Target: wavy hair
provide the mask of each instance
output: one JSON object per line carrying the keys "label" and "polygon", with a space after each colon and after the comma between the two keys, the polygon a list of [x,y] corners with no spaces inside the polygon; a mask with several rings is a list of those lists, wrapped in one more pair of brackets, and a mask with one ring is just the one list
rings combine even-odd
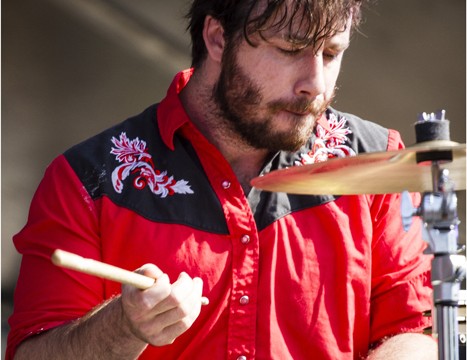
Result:
{"label": "wavy hair", "polygon": [[199,67],[205,59],[207,52],[203,37],[204,20],[208,15],[218,20],[223,27],[226,44],[232,45],[243,37],[250,45],[255,46],[251,39],[251,35],[258,34],[265,40],[264,33],[269,30],[282,30],[287,29],[288,41],[297,46],[317,46],[324,40],[332,36],[338,31],[344,27],[352,14],[352,28],[357,28],[361,20],[361,7],[363,0],[194,0],[186,17],[189,21],[187,29],[190,33],[192,44],[192,67]]}

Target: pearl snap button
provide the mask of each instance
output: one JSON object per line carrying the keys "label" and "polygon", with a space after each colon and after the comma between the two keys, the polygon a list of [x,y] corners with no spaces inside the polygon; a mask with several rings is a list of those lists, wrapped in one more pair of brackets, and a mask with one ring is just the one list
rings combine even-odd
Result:
{"label": "pearl snap button", "polygon": [[241,243],[244,244],[248,244],[250,242],[250,238],[249,235],[243,235],[240,240],[241,240]]}
{"label": "pearl snap button", "polygon": [[246,295],[245,295],[241,297],[239,301],[241,305],[247,305],[249,302],[249,297]]}

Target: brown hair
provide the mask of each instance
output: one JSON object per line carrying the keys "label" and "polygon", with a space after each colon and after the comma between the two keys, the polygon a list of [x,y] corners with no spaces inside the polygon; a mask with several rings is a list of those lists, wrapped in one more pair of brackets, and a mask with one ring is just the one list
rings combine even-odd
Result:
{"label": "brown hair", "polygon": [[[192,41],[192,66],[197,67],[202,63],[207,53],[203,37],[204,19],[209,15],[218,20],[223,25],[225,41],[231,45],[241,38],[241,34],[253,47],[254,45],[250,40],[250,35],[258,32],[261,37],[265,31],[273,28],[277,30],[289,29],[289,41],[299,46],[316,45],[325,39],[331,36],[344,26],[348,18],[352,15],[352,27],[357,27],[361,19],[361,5],[364,0],[194,0],[187,16],[189,23],[187,28],[190,32]],[[300,24],[299,29],[307,29],[304,33],[299,33],[294,24]]]}

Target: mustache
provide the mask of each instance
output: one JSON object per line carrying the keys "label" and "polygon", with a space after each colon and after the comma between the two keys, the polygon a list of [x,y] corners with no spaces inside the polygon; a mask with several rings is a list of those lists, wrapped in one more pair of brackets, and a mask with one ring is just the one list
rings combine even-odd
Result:
{"label": "mustache", "polygon": [[282,99],[273,101],[268,103],[268,107],[272,113],[276,113],[280,111],[287,111],[299,114],[310,114],[316,117],[321,115],[328,107],[331,101],[326,101],[323,99],[316,99],[312,101],[308,99],[301,98],[301,99],[292,100],[292,101]]}

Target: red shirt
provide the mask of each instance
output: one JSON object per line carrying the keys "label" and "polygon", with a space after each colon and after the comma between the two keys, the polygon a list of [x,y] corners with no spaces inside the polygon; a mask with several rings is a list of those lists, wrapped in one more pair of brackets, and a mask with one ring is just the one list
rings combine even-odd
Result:
{"label": "red shirt", "polygon": [[[425,245],[420,236],[420,227],[417,220],[406,233],[401,224],[399,195],[309,196],[262,192],[254,188],[247,198],[230,166],[220,153],[190,122],[177,95],[189,80],[191,70],[177,75],[162,103],[69,150],[50,165],[34,197],[26,226],[13,240],[23,257],[8,341],[7,359],[11,358],[17,345],[27,337],[78,318],[106,299],[120,292],[120,284],[54,266],[49,257],[57,248],[132,270],[146,263],[156,263],[174,282],[181,270],[204,279],[203,293],[210,301],[191,328],[171,345],[147,348],[140,359],[236,359],[243,354],[248,359],[356,359],[366,354],[370,345],[386,336],[406,331],[420,331],[431,322],[421,312],[431,309],[430,258],[422,254]],[[352,153],[402,148],[398,133],[351,116],[330,110],[339,119],[348,121],[347,138],[339,145]],[[295,154],[278,153],[266,165],[263,172],[298,164],[305,154],[314,155],[311,143]]]}

